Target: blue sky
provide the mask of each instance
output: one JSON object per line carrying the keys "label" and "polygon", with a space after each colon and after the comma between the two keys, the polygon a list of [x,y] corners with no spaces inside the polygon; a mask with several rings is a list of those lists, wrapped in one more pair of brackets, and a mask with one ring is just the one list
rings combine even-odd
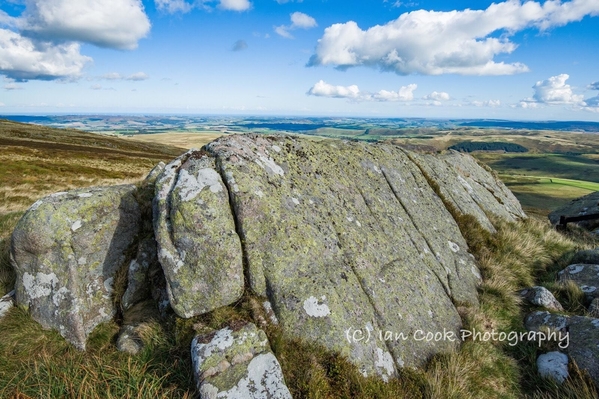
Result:
{"label": "blue sky", "polygon": [[362,1],[316,0],[79,0],[4,0],[0,2],[0,113],[177,113],[214,114],[481,118],[599,120],[599,0],[547,1],[412,1],[376,0]]}

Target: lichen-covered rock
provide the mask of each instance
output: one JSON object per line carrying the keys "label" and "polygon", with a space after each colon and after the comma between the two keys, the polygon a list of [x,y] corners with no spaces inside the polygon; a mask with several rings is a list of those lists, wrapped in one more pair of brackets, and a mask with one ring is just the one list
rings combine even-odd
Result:
{"label": "lichen-covered rock", "polygon": [[599,250],[598,248],[590,250],[582,250],[575,253],[573,257],[570,261],[571,264],[599,264]]}
{"label": "lichen-covered rock", "polygon": [[3,318],[14,305],[14,300],[15,292],[14,290],[0,298],[0,319]]}
{"label": "lichen-covered rock", "polygon": [[28,307],[33,318],[44,327],[58,330],[61,335],[80,349],[84,349],[88,333],[101,322],[110,320],[116,311],[112,297],[114,273],[127,261],[127,252],[137,236],[140,226],[140,208],[134,196],[137,187],[131,185],[91,188],[53,194],[33,204],[18,223],[13,233],[11,243],[11,261],[17,273],[16,286],[16,300],[18,305]]}
{"label": "lichen-covered rock", "polygon": [[194,374],[198,390],[202,399],[230,398],[265,399],[291,399],[291,395],[284,381],[283,375],[279,364],[271,350],[265,333],[250,322],[242,327],[234,328],[225,328],[214,333],[195,337],[192,342],[191,351]]}
{"label": "lichen-covered rock", "polygon": [[543,377],[552,379],[561,384],[569,377],[568,368],[568,356],[560,352],[555,351],[540,355],[537,359],[537,366],[539,374]]}
{"label": "lichen-covered rock", "polygon": [[572,264],[567,267],[558,273],[560,282],[572,281],[584,292],[585,296],[589,301],[599,296],[599,264],[582,264],[578,263],[576,264]]}
{"label": "lichen-covered rock", "polygon": [[595,383],[599,385],[599,319],[579,316],[574,316],[569,319],[568,325],[569,331],[569,339],[570,343],[567,350],[570,357],[580,368],[587,371]]}
{"label": "lichen-covered rock", "polygon": [[514,221],[527,218],[520,204],[513,194],[501,181],[478,164],[472,156],[453,151],[443,155],[419,154],[411,154],[410,156],[418,165],[438,186],[444,198],[452,204],[460,213],[474,216],[484,228],[492,232],[496,231],[487,215],[493,215],[507,221]]}
{"label": "lichen-covered rock", "polygon": [[527,330],[537,332],[541,331],[546,332],[565,333],[569,318],[568,316],[550,313],[547,311],[536,311],[529,314],[525,319],[525,326]]}
{"label": "lichen-covered rock", "polygon": [[563,307],[557,300],[551,292],[544,287],[540,286],[534,286],[520,291],[520,295],[531,304],[544,307],[550,310],[563,311]]}
{"label": "lichen-covered rock", "polygon": [[[592,214],[599,214],[599,192],[595,192],[573,200],[567,204],[555,210],[548,215],[550,222],[555,225],[559,222],[561,216],[571,217],[576,216],[580,216]],[[577,225],[586,229],[591,230],[599,227],[599,219],[576,222]]]}
{"label": "lichen-covered rock", "polygon": [[[452,301],[477,304],[476,288],[480,275],[456,223],[435,194],[418,168],[400,148],[388,145],[378,145],[327,140],[319,142],[279,136],[238,135],[224,137],[206,146],[205,150],[216,158],[216,165],[229,190],[233,210],[247,261],[247,274],[250,287],[254,292],[269,299],[282,329],[291,336],[314,342],[348,357],[367,375],[377,374],[386,379],[394,375],[397,367],[421,365],[436,352],[453,350],[459,344],[455,341],[422,342],[412,337],[420,332],[458,332],[461,322]],[[348,332],[405,334],[409,339],[354,339]]]}
{"label": "lichen-covered rock", "polygon": [[156,184],[156,195],[154,199],[154,227],[158,249],[158,257],[165,274],[171,307],[180,317],[190,317],[208,312],[222,306],[228,305],[241,297],[244,287],[243,261],[241,243],[236,231],[235,223],[229,204],[229,192],[216,169],[214,158],[204,155],[202,151],[192,150],[167,165],[158,178]]}

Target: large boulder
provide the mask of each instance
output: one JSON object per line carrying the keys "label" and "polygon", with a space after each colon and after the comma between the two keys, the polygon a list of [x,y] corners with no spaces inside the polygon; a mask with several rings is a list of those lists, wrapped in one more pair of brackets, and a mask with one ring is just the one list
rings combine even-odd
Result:
{"label": "large boulder", "polygon": [[218,398],[227,399],[242,398],[253,399],[291,399],[291,395],[285,383],[281,368],[270,348],[266,334],[251,323],[241,326],[227,328],[208,334],[196,336],[193,340],[191,350],[194,376],[201,399],[214,399]]}
{"label": "large boulder", "polygon": [[134,185],[91,188],[53,194],[33,204],[18,223],[13,233],[11,243],[11,261],[17,273],[16,286],[16,304],[28,308],[33,318],[44,327],[58,330],[62,336],[79,348],[84,350],[87,336],[95,326],[112,318],[116,311],[112,295],[115,274],[127,260],[128,252],[140,229],[140,207],[134,196],[137,189]]}
{"label": "large boulder", "polygon": [[215,159],[206,155],[202,151],[192,150],[168,164],[156,182],[156,195],[154,199],[154,227],[158,248],[158,257],[165,274],[171,307],[180,317],[190,317],[202,314],[231,303],[240,298],[244,289],[243,254],[239,237],[236,232],[235,221],[229,205],[229,192],[216,168]]}

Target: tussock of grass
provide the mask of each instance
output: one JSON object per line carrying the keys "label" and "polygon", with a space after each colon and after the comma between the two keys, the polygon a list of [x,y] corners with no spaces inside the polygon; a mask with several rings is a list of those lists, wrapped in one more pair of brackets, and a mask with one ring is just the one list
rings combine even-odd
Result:
{"label": "tussock of grass", "polygon": [[148,345],[140,356],[131,356],[117,351],[113,341],[119,326],[113,323],[102,324],[90,336],[87,352],[80,352],[64,341],[57,332],[44,330],[21,309],[14,307],[0,324],[0,354],[0,397],[7,398],[22,395],[38,398],[90,398],[94,397],[111,398],[191,398],[193,393],[193,382],[190,375],[191,362],[188,348],[177,348],[172,341],[172,332],[165,331],[157,324],[147,326],[141,335]]}

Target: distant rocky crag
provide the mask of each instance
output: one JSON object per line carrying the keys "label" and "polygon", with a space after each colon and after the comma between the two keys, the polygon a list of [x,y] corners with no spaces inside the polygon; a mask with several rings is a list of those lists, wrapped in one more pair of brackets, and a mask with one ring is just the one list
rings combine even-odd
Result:
{"label": "distant rocky crag", "polygon": [[[248,134],[225,136],[198,150],[191,150],[166,165],[160,163],[140,185],[98,187],[54,194],[36,202],[24,215],[12,235],[11,260],[17,273],[16,304],[25,307],[42,326],[56,330],[71,343],[84,351],[88,334],[99,324],[143,301],[152,301],[161,313],[173,311],[181,318],[191,318],[238,301],[246,293],[260,299],[269,315],[267,322],[278,324],[285,335],[311,342],[347,357],[366,375],[377,375],[387,381],[402,367],[422,366],[432,355],[455,348],[460,342],[440,341],[356,339],[355,332],[369,336],[383,330],[412,336],[416,332],[460,331],[461,322],[456,306],[478,304],[476,287],[482,277],[451,212],[474,216],[485,229],[494,232],[489,216],[515,221],[526,217],[514,195],[489,171],[478,164],[471,156],[455,152],[437,155],[414,153],[393,145]],[[252,324],[236,326],[194,339],[192,351],[198,389],[204,398],[223,393],[262,392],[257,397],[289,397],[284,383],[268,380],[281,373],[263,332]],[[126,340],[135,330],[124,328],[120,341],[124,350],[136,351]]]}

